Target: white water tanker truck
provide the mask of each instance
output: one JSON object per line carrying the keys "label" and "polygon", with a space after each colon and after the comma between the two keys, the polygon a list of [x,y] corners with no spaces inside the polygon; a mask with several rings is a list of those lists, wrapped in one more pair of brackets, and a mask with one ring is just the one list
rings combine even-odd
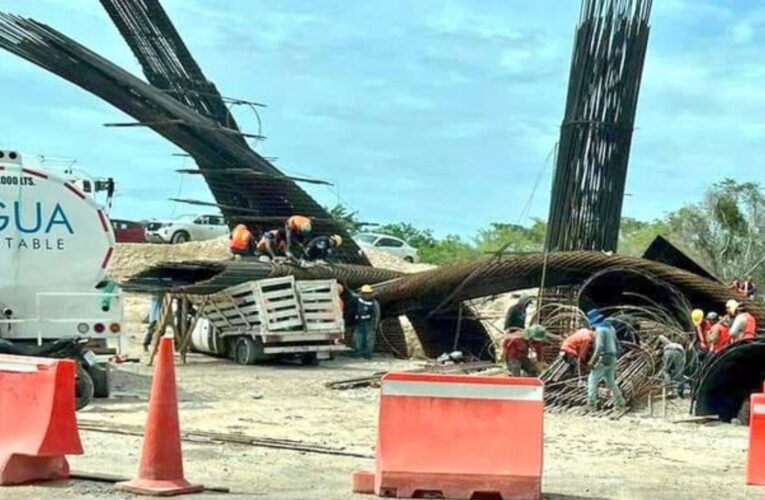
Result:
{"label": "white water tanker truck", "polygon": [[109,352],[108,346],[119,348],[123,315],[122,297],[117,285],[107,279],[106,268],[113,255],[115,243],[112,227],[104,210],[87,194],[81,191],[73,180],[42,169],[33,160],[13,151],[0,150],[0,352],[55,357],[75,357],[78,361],[78,393],[83,392],[80,399],[89,400],[86,396],[109,396],[108,362],[96,353]]}

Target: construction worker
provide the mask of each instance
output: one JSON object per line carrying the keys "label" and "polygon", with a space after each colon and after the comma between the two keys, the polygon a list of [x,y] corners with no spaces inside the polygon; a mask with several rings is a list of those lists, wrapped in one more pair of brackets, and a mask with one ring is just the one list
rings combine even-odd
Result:
{"label": "construction worker", "polygon": [[724,322],[718,322],[711,328],[707,335],[707,340],[709,348],[709,352],[713,355],[718,353],[730,344],[730,336],[729,329]]}
{"label": "construction worker", "polygon": [[[544,354],[543,349],[543,342],[545,342],[547,337],[547,331],[542,325],[532,325],[524,330],[512,328],[508,330],[501,346],[501,359],[505,359],[507,369],[511,376],[520,377],[523,371],[529,376],[537,376],[544,368],[543,358]],[[532,362],[529,357],[529,353],[532,348],[535,352],[536,356],[536,363]]]}
{"label": "construction worker", "polygon": [[740,285],[740,291],[743,296],[751,300],[753,299],[757,291],[757,288],[753,281],[752,276],[748,276],[746,280]]}
{"label": "construction worker", "polygon": [[148,352],[148,351],[153,339],[155,329],[157,328],[162,306],[163,296],[159,294],[152,294],[150,298],[150,304],[148,318],[149,321],[146,333],[143,340],[143,346],[144,352]]}
{"label": "construction worker", "polygon": [[361,286],[360,295],[351,292],[354,301],[355,311],[355,323],[353,333],[354,349],[357,356],[371,359],[374,351],[377,330],[381,319],[381,310],[379,302],[374,296],[374,290],[369,284]]}
{"label": "construction worker", "polygon": [[293,215],[287,219],[285,224],[286,244],[286,253],[287,257],[294,258],[296,249],[304,244],[312,230],[312,226],[310,218],[300,215]]}
{"label": "construction worker", "polygon": [[335,250],[342,245],[343,241],[342,237],[336,234],[331,236],[319,236],[312,239],[305,248],[305,255],[308,260],[312,261],[317,260],[321,260],[325,261],[333,256]]}
{"label": "construction worker", "polygon": [[517,303],[513,305],[507,310],[505,318],[504,327],[505,331],[512,328],[523,329],[526,327],[526,320],[527,310],[533,299],[531,296],[524,296],[519,299]]}
{"label": "construction worker", "polygon": [[280,254],[284,254],[286,247],[286,235],[284,229],[277,229],[264,232],[256,245],[256,255],[268,257],[273,260],[277,257],[277,252]]}
{"label": "construction worker", "polygon": [[662,364],[662,370],[665,382],[673,385],[679,397],[683,399],[684,395],[685,378],[684,375],[686,364],[686,355],[685,348],[679,343],[672,341],[660,334],[659,339],[663,346]]}
{"label": "construction worker", "polygon": [[617,343],[615,331],[598,309],[592,309],[586,313],[590,326],[595,330],[595,348],[588,364],[591,370],[588,377],[587,390],[587,410],[597,410],[598,396],[598,385],[602,379],[611,391],[614,403],[617,408],[627,406],[622,393],[616,382],[615,368],[617,355]]}
{"label": "construction worker", "polygon": [[731,343],[741,340],[755,338],[757,327],[755,318],[748,312],[743,310],[742,306],[734,299],[730,299],[726,304],[726,310],[731,321],[730,331]]}
{"label": "construction worker", "polygon": [[568,366],[566,373],[572,372],[580,375],[582,366],[585,366],[588,360],[588,355],[594,342],[595,336],[595,332],[587,328],[583,328],[578,330],[566,338],[561,345],[560,349],[559,358],[563,359]]}
{"label": "construction worker", "polygon": [[243,224],[238,224],[231,233],[229,246],[231,253],[237,256],[249,256],[254,254],[254,237],[251,231]]}

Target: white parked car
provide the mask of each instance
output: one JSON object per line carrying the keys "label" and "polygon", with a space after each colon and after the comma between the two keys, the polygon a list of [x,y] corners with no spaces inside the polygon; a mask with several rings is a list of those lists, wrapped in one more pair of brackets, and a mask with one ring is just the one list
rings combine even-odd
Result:
{"label": "white parked car", "polygon": [[419,259],[417,249],[411,246],[403,240],[392,236],[382,234],[370,233],[361,233],[354,236],[354,240],[363,251],[370,248],[396,256],[410,263],[416,263]]}
{"label": "white parked car", "polygon": [[200,215],[198,216],[185,216],[172,220],[152,220],[146,224],[146,238],[148,242],[163,243],[182,243],[192,241],[200,241],[213,239],[230,234],[224,218],[220,215]]}

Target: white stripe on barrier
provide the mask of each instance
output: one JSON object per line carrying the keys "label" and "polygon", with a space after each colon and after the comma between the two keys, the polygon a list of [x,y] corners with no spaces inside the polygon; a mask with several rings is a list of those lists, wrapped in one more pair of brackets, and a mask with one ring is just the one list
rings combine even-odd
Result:
{"label": "white stripe on barrier", "polygon": [[758,415],[765,414],[765,404],[755,404],[753,408],[753,413]]}
{"label": "white stripe on barrier", "polygon": [[25,363],[4,362],[0,362],[0,371],[17,372],[24,372],[26,373],[35,372],[38,370],[36,365]]}
{"label": "white stripe on barrier", "polygon": [[543,386],[473,384],[467,383],[440,383],[405,381],[382,381],[382,396],[404,396],[471,399],[530,401],[543,401]]}

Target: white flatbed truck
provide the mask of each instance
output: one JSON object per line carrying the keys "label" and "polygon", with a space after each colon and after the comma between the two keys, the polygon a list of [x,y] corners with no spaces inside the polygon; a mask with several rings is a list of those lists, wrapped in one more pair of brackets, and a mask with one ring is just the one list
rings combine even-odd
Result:
{"label": "white flatbed truck", "polygon": [[335,280],[319,280],[297,281],[292,277],[280,277],[249,282],[234,286],[212,295],[194,297],[193,301],[200,310],[201,319],[197,321],[191,335],[191,346],[197,352],[228,357],[240,364],[252,364],[258,361],[279,358],[298,358],[305,364],[315,364],[322,358],[329,358],[335,353],[349,350],[343,343],[345,327],[338,286]]}

